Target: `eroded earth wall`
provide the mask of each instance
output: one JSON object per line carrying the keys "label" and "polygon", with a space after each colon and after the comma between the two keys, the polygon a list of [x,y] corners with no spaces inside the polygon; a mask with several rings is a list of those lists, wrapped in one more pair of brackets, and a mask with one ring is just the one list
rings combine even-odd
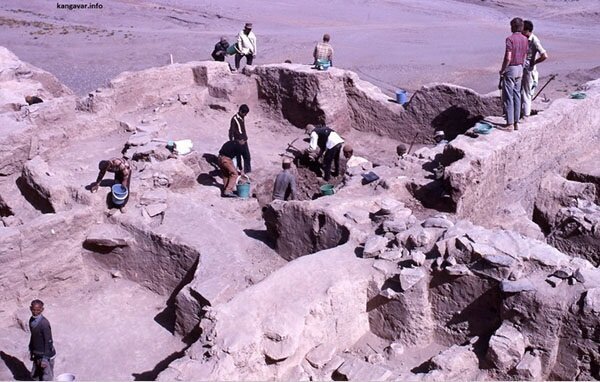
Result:
{"label": "eroded earth wall", "polygon": [[357,74],[350,71],[334,68],[321,72],[304,65],[283,64],[274,64],[254,67],[246,72],[257,79],[259,99],[266,103],[267,109],[274,118],[285,119],[296,127],[303,128],[308,124],[326,124],[341,133],[348,132],[351,128],[363,132],[370,132],[389,137],[408,143],[413,141],[419,143],[433,142],[434,130],[442,130],[451,138],[465,131],[485,115],[498,115],[501,111],[500,99],[496,96],[482,96],[469,89],[449,84],[434,84],[422,87],[411,99],[409,103],[403,106],[388,97],[377,87],[359,78]]}
{"label": "eroded earth wall", "polygon": [[446,177],[452,197],[456,204],[456,214],[481,224],[490,224],[490,217],[499,215],[503,208],[519,201],[531,217],[533,209],[533,203],[544,174],[551,170],[566,172],[567,167],[575,163],[583,156],[600,154],[600,82],[594,81],[587,84],[587,98],[582,100],[572,99],[559,99],[547,110],[522,122],[518,131],[508,132],[498,132],[475,139],[462,135],[450,143],[448,149],[462,153],[463,157],[446,168]]}

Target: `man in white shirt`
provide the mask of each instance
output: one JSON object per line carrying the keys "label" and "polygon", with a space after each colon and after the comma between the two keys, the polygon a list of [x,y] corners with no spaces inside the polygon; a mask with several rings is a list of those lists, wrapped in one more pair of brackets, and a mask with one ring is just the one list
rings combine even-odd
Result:
{"label": "man in white shirt", "polygon": [[522,99],[522,104],[523,116],[530,116],[531,112],[532,97],[533,97],[537,87],[539,75],[536,66],[536,64],[543,62],[548,58],[547,52],[542,46],[538,37],[533,34],[533,23],[529,20],[525,20],[522,34],[528,38],[528,50],[523,69],[522,88],[521,87]]}
{"label": "man in white shirt", "polygon": [[239,71],[240,64],[242,57],[246,57],[246,61],[247,65],[252,65],[253,60],[257,53],[257,49],[256,36],[252,31],[253,23],[246,23],[243,30],[238,33],[237,38],[237,47],[235,57],[235,69]]}
{"label": "man in white shirt", "polygon": [[325,181],[329,181],[331,174],[331,166],[333,161],[335,165],[334,177],[335,176],[339,175],[339,161],[340,153],[344,140],[333,130],[327,127],[323,126],[316,127],[312,125],[307,125],[306,132],[310,137],[309,150],[314,151],[319,147],[319,152],[316,159],[318,160],[324,151],[325,155],[323,161],[323,178]]}

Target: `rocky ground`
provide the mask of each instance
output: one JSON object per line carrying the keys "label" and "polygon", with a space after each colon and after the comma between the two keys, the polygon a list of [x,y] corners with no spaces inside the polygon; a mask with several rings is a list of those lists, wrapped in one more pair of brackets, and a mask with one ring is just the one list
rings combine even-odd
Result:
{"label": "rocky ground", "polygon": [[[596,166],[600,144],[600,88],[593,46],[594,23],[546,34],[554,55],[547,68],[562,73],[549,91],[548,103],[539,98],[533,106],[541,112],[525,120],[517,133],[494,129],[489,135],[475,134],[472,126],[482,118],[497,122],[502,114],[498,95],[482,80],[496,71],[494,64],[467,76],[461,56],[451,65],[423,64],[432,57],[421,54],[447,28],[460,35],[464,23],[448,20],[467,11],[477,27],[489,27],[472,46],[475,51],[506,32],[497,24],[527,10],[526,4],[513,2],[438,2],[429,7],[415,3],[389,3],[352,2],[343,7],[330,2],[308,28],[320,34],[319,21],[335,12],[340,21],[332,25],[340,34],[340,66],[320,73],[303,64],[270,64],[268,59],[233,75],[226,64],[195,61],[115,74],[119,71],[157,66],[158,48],[148,24],[162,25],[162,47],[191,34],[198,39],[172,46],[176,57],[196,58],[185,44],[207,43],[243,22],[234,3],[193,6],[183,1],[174,4],[103,2],[104,12],[59,11],[43,2],[36,11],[3,2],[0,15],[11,50],[0,47],[0,373],[0,379],[23,379],[27,375],[28,305],[32,298],[44,299],[57,346],[56,374],[71,372],[79,379],[136,380],[508,380],[600,380],[600,269],[600,175]],[[301,181],[302,201],[271,202],[271,187],[283,155],[295,156],[288,144],[305,148],[304,125],[323,122],[337,130],[368,163],[345,170],[331,182],[337,186],[334,196],[318,197],[323,181],[297,156],[294,167]],[[251,106],[247,121],[253,165],[250,199],[222,199],[215,154],[227,137],[229,120],[242,102]],[[296,20],[317,17],[293,5],[258,3],[248,16],[264,25],[264,56],[303,62],[298,49],[310,49]],[[134,170],[130,198],[124,214],[111,207],[108,178],[96,194],[89,193],[99,160],[122,155],[130,159]],[[383,45],[366,44],[384,31],[408,36],[399,43],[418,47],[407,58],[425,71],[397,71],[372,58]],[[535,11],[541,26],[574,25],[594,16],[593,2],[580,1],[576,12],[565,2],[549,2]],[[405,107],[390,101],[391,85],[405,73],[413,96]],[[164,142],[189,138],[195,146],[190,154],[172,157]],[[114,54],[93,65],[86,58],[113,43]],[[56,76],[25,61],[51,60]],[[433,130],[444,130],[451,142],[434,145]],[[396,145],[415,142],[409,155],[397,156]],[[28,106],[23,98],[36,93],[46,102]],[[578,89],[587,95],[583,100],[558,97]],[[380,178],[366,185],[360,174],[372,170]],[[476,89],[444,83],[420,85],[437,77]],[[129,30],[115,14],[130,11]],[[68,36],[74,47],[53,51]],[[557,58],[571,54],[579,63],[562,63]],[[88,73],[71,70],[73,64],[88,65]],[[11,40],[20,35],[24,39],[16,50]],[[454,41],[440,52],[456,49]],[[121,36],[128,44],[114,44]],[[132,60],[115,60],[123,54]]]}

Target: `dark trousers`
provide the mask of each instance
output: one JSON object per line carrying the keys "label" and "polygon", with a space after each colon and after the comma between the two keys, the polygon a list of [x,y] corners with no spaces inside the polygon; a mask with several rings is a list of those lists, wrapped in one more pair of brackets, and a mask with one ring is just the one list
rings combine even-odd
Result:
{"label": "dark trousers", "polygon": [[335,165],[335,171],[336,177],[339,173],[339,162],[340,152],[342,147],[342,143],[340,143],[330,149],[326,150],[323,163],[323,167],[324,175],[323,179],[327,181],[330,179],[332,161]]}
{"label": "dark trousers", "polygon": [[241,54],[237,54],[236,52],[235,57],[235,65],[236,69],[239,69],[242,57],[246,57],[246,61],[247,65],[252,65],[253,59],[253,58],[252,54],[243,55]]}
{"label": "dark trousers", "polygon": [[[236,158],[237,164],[238,169],[243,170],[246,174],[251,172],[251,158],[248,143],[247,143],[242,146],[242,155]],[[243,168],[242,165],[242,158],[243,160]]]}

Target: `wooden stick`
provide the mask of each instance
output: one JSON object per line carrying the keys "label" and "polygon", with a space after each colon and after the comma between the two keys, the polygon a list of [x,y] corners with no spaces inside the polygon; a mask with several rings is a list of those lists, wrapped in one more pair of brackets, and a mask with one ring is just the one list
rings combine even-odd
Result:
{"label": "wooden stick", "polygon": [[417,132],[411,143],[409,148],[407,152],[407,155],[409,155],[412,149],[417,137],[419,136],[419,132]]}

